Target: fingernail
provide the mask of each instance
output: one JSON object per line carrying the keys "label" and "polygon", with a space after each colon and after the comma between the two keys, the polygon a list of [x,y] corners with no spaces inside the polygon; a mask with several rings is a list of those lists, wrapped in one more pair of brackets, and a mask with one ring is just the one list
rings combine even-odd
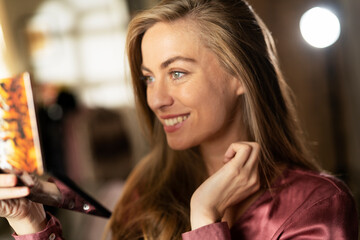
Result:
{"label": "fingernail", "polygon": [[23,187],[19,189],[19,193],[23,195],[25,195],[29,194],[29,189],[27,187]]}
{"label": "fingernail", "polygon": [[30,187],[34,186],[35,183],[33,179],[27,172],[23,172],[19,177],[25,185]]}

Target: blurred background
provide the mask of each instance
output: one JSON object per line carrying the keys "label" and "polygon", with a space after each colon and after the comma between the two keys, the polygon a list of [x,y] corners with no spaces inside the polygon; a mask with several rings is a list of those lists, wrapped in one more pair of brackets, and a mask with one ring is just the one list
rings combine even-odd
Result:
{"label": "blurred background", "polygon": [[[65,173],[86,191],[112,210],[121,192],[122,185],[130,170],[147,151],[147,145],[144,141],[137,123],[124,47],[127,25],[132,16],[138,11],[153,6],[157,0],[0,0],[0,78],[11,76],[27,71],[31,74],[46,167],[50,173],[55,172]],[[281,66],[286,78],[295,94],[301,122],[312,145],[315,154],[322,167],[345,181],[351,189],[359,206],[360,201],[360,105],[360,21],[358,13],[360,9],[360,0],[248,0],[273,33],[279,53]],[[324,48],[315,48],[308,44],[301,35],[299,24],[302,15],[308,10],[315,6],[326,7],[338,16],[341,26],[340,38],[331,46]],[[106,220],[64,210],[49,209],[62,220],[66,239],[99,239]],[[10,239],[11,230],[5,220],[0,220],[0,239]]]}

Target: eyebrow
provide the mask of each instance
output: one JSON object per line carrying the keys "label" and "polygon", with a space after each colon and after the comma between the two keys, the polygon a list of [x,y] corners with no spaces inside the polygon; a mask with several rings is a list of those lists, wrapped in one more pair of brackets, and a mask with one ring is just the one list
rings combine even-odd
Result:
{"label": "eyebrow", "polygon": [[[184,57],[180,56],[176,56],[168,59],[162,63],[161,62],[160,68],[163,69],[167,67],[171,64],[177,61],[182,61],[195,63],[196,61],[195,59],[191,58]],[[145,70],[146,71],[151,72],[148,68],[143,65],[141,65],[141,70]]]}

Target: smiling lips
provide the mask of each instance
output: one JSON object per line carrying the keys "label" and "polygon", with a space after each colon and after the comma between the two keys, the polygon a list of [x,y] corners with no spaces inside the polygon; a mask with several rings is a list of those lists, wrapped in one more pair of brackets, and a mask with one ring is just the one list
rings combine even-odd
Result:
{"label": "smiling lips", "polygon": [[173,132],[179,129],[188,118],[189,117],[189,113],[188,115],[179,116],[169,117],[163,117],[164,121],[164,130],[169,133]]}

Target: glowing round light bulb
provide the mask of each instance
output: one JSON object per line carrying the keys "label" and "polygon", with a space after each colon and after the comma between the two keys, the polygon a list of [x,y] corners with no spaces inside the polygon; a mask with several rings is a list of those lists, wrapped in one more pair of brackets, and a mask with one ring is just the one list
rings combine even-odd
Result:
{"label": "glowing round light bulb", "polygon": [[300,21],[300,30],[303,37],[308,43],[314,47],[320,48],[324,48],[329,46],[336,42],[340,35],[340,23],[336,15],[329,10],[324,8],[314,7],[303,14]]}

